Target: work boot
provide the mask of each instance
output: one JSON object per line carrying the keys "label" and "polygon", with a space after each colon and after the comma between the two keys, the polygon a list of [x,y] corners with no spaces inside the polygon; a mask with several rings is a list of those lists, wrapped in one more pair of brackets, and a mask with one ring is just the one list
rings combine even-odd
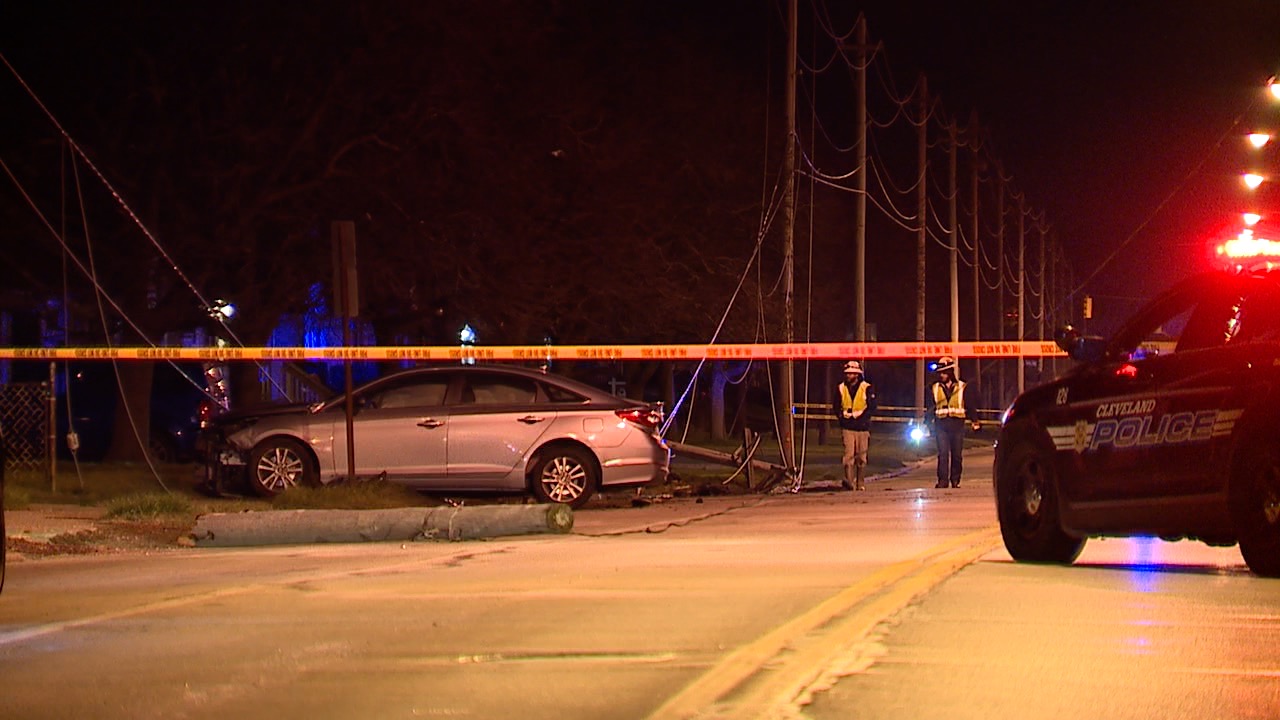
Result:
{"label": "work boot", "polygon": [[856,491],[865,491],[864,467],[859,466],[856,471]]}
{"label": "work boot", "polygon": [[841,480],[841,486],[843,490],[853,490],[854,488],[853,484],[852,484],[846,479]]}

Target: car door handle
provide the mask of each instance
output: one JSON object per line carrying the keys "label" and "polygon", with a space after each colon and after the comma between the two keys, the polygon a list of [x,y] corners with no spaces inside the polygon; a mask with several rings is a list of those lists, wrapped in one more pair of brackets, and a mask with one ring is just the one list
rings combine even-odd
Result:
{"label": "car door handle", "polygon": [[445,424],[444,422],[433,418],[427,418],[417,423],[418,426],[431,429],[432,428],[437,428]]}
{"label": "car door handle", "polygon": [[529,415],[518,419],[519,422],[530,425],[539,423],[544,421],[546,419],[544,417]]}

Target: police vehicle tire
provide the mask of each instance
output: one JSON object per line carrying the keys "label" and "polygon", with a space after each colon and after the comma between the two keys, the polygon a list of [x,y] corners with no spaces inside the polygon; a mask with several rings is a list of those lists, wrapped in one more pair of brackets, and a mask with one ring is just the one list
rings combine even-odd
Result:
{"label": "police vehicle tire", "polygon": [[1262,577],[1280,577],[1280,451],[1263,442],[1256,451],[1241,463],[1231,491],[1231,513],[1242,557],[1252,572]]}
{"label": "police vehicle tire", "polygon": [[1051,452],[1034,440],[1018,439],[999,469],[996,485],[998,519],[1006,548],[1015,561],[1070,564],[1078,557],[1085,543],[1084,539],[1069,535],[1061,529],[1056,480],[1051,460]]}
{"label": "police vehicle tire", "polygon": [[265,497],[271,497],[298,486],[314,487],[318,485],[318,469],[310,453],[301,442],[291,438],[277,437],[265,440],[258,444],[250,454],[248,467],[249,483],[256,493]]}
{"label": "police vehicle tire", "polygon": [[548,503],[564,503],[575,509],[583,507],[596,491],[599,481],[595,461],[584,451],[576,447],[554,446],[539,452],[529,477],[531,492],[538,501]]}

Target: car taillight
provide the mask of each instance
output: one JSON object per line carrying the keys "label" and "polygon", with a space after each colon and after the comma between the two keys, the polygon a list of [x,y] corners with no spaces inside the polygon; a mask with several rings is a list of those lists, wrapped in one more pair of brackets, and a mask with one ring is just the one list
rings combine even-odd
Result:
{"label": "car taillight", "polygon": [[657,430],[661,424],[662,420],[662,411],[660,407],[656,408],[652,407],[636,407],[631,408],[616,410],[615,414],[622,419],[635,423],[649,430]]}

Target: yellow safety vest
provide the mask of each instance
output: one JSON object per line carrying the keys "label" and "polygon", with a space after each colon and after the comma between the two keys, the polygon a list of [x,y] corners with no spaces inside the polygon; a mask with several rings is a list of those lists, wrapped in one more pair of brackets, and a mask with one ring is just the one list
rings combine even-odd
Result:
{"label": "yellow safety vest", "polygon": [[865,411],[867,407],[866,394],[868,383],[864,381],[859,383],[857,391],[855,395],[851,395],[846,383],[840,383],[839,387],[841,395],[841,402],[842,410],[846,412],[850,411],[859,412]]}
{"label": "yellow safety vest", "polygon": [[963,401],[963,397],[966,384],[962,381],[957,381],[955,389],[949,398],[946,395],[941,382],[933,384],[933,394],[935,402],[935,413],[937,418],[946,418],[951,417],[964,418],[966,414]]}

